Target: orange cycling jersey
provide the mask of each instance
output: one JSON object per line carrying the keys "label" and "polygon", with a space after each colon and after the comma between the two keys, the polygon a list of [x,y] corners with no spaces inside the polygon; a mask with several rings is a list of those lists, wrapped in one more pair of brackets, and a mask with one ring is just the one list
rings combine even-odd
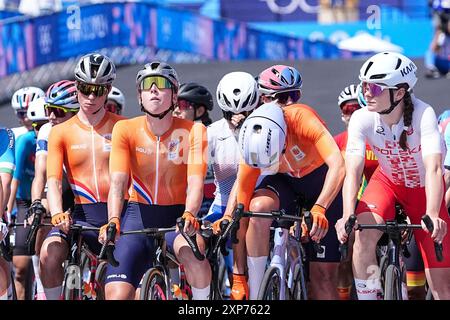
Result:
{"label": "orange cycling jersey", "polygon": [[[295,104],[283,108],[284,116],[287,127],[286,143],[284,151],[279,164],[278,173],[285,173],[291,176],[299,178],[307,175],[322,165],[328,156],[335,152],[340,152],[338,147],[325,125],[325,123],[315,111],[309,106],[302,104]],[[260,169],[250,167],[244,163],[240,163],[238,173],[238,203],[242,203],[247,209],[253,194],[257,180],[261,173]]]}
{"label": "orange cycling jersey", "polygon": [[180,119],[174,117],[172,126],[164,135],[157,137],[148,129],[145,115],[131,119],[118,122],[113,131],[112,148],[110,163],[110,172],[131,173],[132,181],[132,187],[130,201],[138,202],[144,204],[172,205],[185,203],[188,177],[198,175],[204,179],[206,175],[207,163],[206,159],[207,149],[206,128],[200,123],[195,123],[191,121]]}
{"label": "orange cycling jersey", "polygon": [[64,166],[75,197],[75,204],[88,204],[107,201],[110,184],[109,175],[109,159],[111,148],[111,140],[112,130],[115,124],[124,117],[106,111],[104,118],[94,127],[83,124],[77,116],[53,127],[50,133],[49,142],[47,164],[47,180],[54,179],[61,180]]}

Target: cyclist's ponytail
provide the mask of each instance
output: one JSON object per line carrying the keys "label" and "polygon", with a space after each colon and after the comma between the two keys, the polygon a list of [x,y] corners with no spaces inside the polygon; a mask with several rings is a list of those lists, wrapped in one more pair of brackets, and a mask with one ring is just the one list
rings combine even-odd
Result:
{"label": "cyclist's ponytail", "polygon": [[414,109],[414,105],[412,102],[411,94],[408,90],[408,86],[404,86],[398,86],[405,88],[406,91],[403,99],[404,101],[404,110],[403,114],[404,120],[404,127],[405,127],[400,137],[399,143],[401,148],[405,151],[408,149],[407,140],[407,133],[412,122],[412,118]]}

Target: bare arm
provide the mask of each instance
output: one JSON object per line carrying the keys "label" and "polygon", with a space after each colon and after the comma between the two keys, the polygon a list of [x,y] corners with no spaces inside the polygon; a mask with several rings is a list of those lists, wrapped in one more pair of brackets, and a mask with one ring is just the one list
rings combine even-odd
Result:
{"label": "bare arm", "polygon": [[46,154],[43,154],[36,156],[35,163],[35,175],[32,184],[31,189],[31,193],[32,201],[42,198],[45,186],[46,180],[46,175],[47,171],[46,168],[47,156]]}
{"label": "bare arm", "polygon": [[14,208],[15,200],[17,193],[18,188],[20,183],[17,179],[13,178],[11,184],[11,190],[9,198],[7,205],[7,208],[8,212],[12,212],[13,208]]}
{"label": "bare arm", "polygon": [[192,175],[188,177],[188,185],[186,199],[186,209],[184,210],[191,212],[195,216],[198,212],[202,204],[203,197],[203,193],[204,181],[203,177],[199,175]]}
{"label": "bare arm", "polygon": [[427,204],[426,213],[432,217],[438,217],[440,209],[441,203],[444,193],[444,186],[442,182],[442,178],[443,174],[441,167],[441,154],[431,154],[424,157],[425,173],[425,185]]}
{"label": "bare arm", "polygon": [[319,196],[316,201],[316,203],[326,208],[328,208],[333,201],[340,190],[345,176],[345,166],[344,161],[340,152],[341,151],[333,153],[325,159],[328,169],[322,190]]}
{"label": "bare arm", "polygon": [[61,213],[63,212],[62,199],[62,181],[55,178],[50,178],[47,182],[48,188],[47,197],[49,205],[49,209],[53,217],[56,214]]}
{"label": "bare arm", "polygon": [[121,213],[123,209],[124,199],[125,195],[127,191],[127,187],[129,176],[128,174],[120,172],[115,172],[110,174],[110,189],[108,195],[108,221],[112,218],[116,218],[120,219]]}
{"label": "bare arm", "polygon": [[359,187],[360,189],[361,177],[363,172],[365,160],[364,158],[356,155],[348,155],[347,153],[345,162],[346,174],[343,185],[343,217],[346,221],[349,216],[353,214],[355,209]]}
{"label": "bare arm", "polygon": [[1,174],[0,172],[0,179],[2,184],[3,200],[4,201],[0,202],[2,213],[6,208],[7,204],[7,200],[8,202],[11,191],[11,187],[12,175],[9,173],[2,172]]}

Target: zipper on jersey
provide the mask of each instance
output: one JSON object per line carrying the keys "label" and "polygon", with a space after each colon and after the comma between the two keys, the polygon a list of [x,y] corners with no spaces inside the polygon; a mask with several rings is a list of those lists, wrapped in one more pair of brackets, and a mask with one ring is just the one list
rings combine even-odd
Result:
{"label": "zipper on jersey", "polygon": [[95,158],[96,160],[95,153],[95,143],[93,126],[91,126],[91,136],[92,152],[93,170],[94,182],[96,190],[97,197],[97,201],[100,201],[100,196],[99,192],[97,176],[96,163]]}
{"label": "zipper on jersey", "polygon": [[157,204],[158,191],[159,183],[158,184],[159,176],[159,154],[160,142],[160,138],[158,135],[157,139],[156,158],[156,165],[155,184],[155,191],[154,204]]}

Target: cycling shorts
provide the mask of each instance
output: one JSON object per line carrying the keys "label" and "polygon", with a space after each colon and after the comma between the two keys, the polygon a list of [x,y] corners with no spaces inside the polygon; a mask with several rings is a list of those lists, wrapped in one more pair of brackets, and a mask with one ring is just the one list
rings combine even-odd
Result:
{"label": "cycling shorts", "polygon": [[[13,249],[13,256],[29,256],[26,244],[26,240],[29,234],[30,228],[25,228],[22,226],[15,226],[15,245]],[[16,199],[17,212],[16,223],[23,223],[26,218],[28,210],[32,202],[29,200]]]}
{"label": "cycling shorts", "polygon": [[[303,207],[308,210],[312,208],[322,190],[325,179],[328,169],[327,165],[324,164],[302,178],[297,178],[279,173],[274,175],[266,176],[256,189],[267,189],[272,191],[278,196],[280,204],[280,210],[284,209],[287,215],[297,215],[295,200],[299,194],[303,194],[304,202]],[[342,196],[341,191],[336,196],[334,200],[326,211],[326,216],[328,220],[329,226],[327,234],[320,242],[324,250],[323,254],[315,253],[311,241],[306,246],[310,261],[325,262],[340,262],[339,244],[334,226],[338,219],[342,218]],[[277,223],[281,227],[289,227],[290,223]]]}
{"label": "cycling shorts", "polygon": [[[156,248],[155,248],[153,239],[144,234],[134,234],[132,235],[123,235],[118,239],[114,253],[115,258],[119,263],[119,267],[113,267],[108,264],[106,274],[106,279],[105,283],[120,281],[129,283],[137,288],[144,274],[153,264]],[[151,205],[134,202],[129,202],[121,222],[121,231],[137,230],[145,228],[166,228],[175,226],[177,218],[182,216],[185,206],[183,205]]]}
{"label": "cycling shorts", "polygon": [[[72,216],[73,223],[91,227],[100,227],[107,224],[108,220],[107,203],[99,202],[101,203],[89,204],[76,204]],[[98,241],[98,232],[94,231],[87,231],[82,233],[83,240],[88,246],[90,250],[94,253],[98,255],[101,249],[101,245]],[[63,239],[67,242],[69,241],[69,235],[63,232],[57,227],[53,227],[47,235],[46,239],[53,236],[59,237]]]}
{"label": "cycling shorts", "polygon": [[[412,224],[421,224],[421,217],[426,213],[426,195],[424,187],[410,188],[400,185],[395,185],[386,177],[382,171],[378,168],[373,175],[361,199],[358,204],[356,212],[357,215],[364,212],[371,212],[381,217],[385,221],[395,219],[395,205],[396,201],[401,204],[410,220]],[[414,230],[414,236],[423,257],[425,268],[446,268],[450,267],[450,237],[446,236],[443,241],[443,254],[444,258],[442,262],[438,262],[435,255],[434,244],[429,234],[421,229],[419,230]],[[439,216],[442,219],[449,225],[450,220],[446,206],[443,198],[441,204]]]}

